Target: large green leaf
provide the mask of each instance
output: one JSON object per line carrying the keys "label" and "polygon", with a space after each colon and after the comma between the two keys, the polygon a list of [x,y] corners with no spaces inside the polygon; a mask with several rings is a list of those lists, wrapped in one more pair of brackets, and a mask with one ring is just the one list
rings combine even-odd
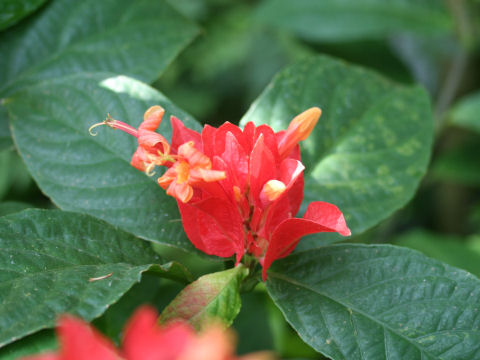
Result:
{"label": "large green leaf", "polygon": [[372,72],[326,57],[322,56],[306,59],[282,71],[267,88],[242,119],[242,123],[249,121],[269,124],[276,130],[286,129],[292,117],[313,106],[322,107],[323,114],[310,137],[302,143],[302,162],[306,165],[305,203],[320,200],[335,204],[341,209],[353,234],[357,234],[379,223],[410,200],[426,170],[431,150],[433,130],[433,122],[428,97],[424,91],[417,87],[405,87],[397,85]]}
{"label": "large green leaf", "polygon": [[53,327],[58,314],[67,312],[80,316],[88,321],[102,314],[111,304],[115,302],[134,284],[140,280],[141,273],[148,270],[153,263],[159,263],[159,257],[153,253],[149,244],[103,222],[82,214],[43,210],[25,210],[25,211],[0,218],[0,267],[2,271],[0,277],[0,346],[43,328]]}
{"label": "large green leaf", "polygon": [[0,31],[14,24],[26,16],[33,12],[43,4],[47,0],[2,0],[0,3]]}
{"label": "large green leaf", "polygon": [[248,269],[241,265],[231,269],[202,276],[198,279],[183,289],[180,293],[164,310],[160,316],[159,322],[167,322],[176,319],[183,319],[191,323],[195,328],[200,329],[207,325],[211,324],[212,318],[222,320],[227,326],[231,325],[233,321],[238,314],[241,306],[240,289],[241,282],[248,274]]}
{"label": "large green leaf", "polygon": [[384,38],[393,34],[401,32],[409,32],[427,34],[449,32],[453,27],[453,23],[443,1],[439,0],[420,1],[415,0],[297,0],[266,0],[261,3],[257,15],[260,22],[291,31],[306,39],[326,42]]}
{"label": "large green leaf", "polygon": [[480,359],[480,280],[471,274],[426,257],[416,251],[387,245],[359,245],[343,244],[325,247],[295,254],[274,264],[268,275],[267,289],[288,320],[306,342],[318,351],[336,360],[361,360],[392,359],[427,360],[439,359],[471,360]]}
{"label": "large green leaf", "polygon": [[[84,72],[95,72],[104,71],[131,76],[149,82],[157,78],[178,53],[198,34],[198,28],[175,11],[162,0],[99,0],[57,0],[51,2],[37,15],[15,28],[0,35],[0,98],[6,97],[24,86],[41,80]],[[0,146],[6,141],[5,126],[7,120],[5,114],[0,109]]]}
{"label": "large green leaf", "polygon": [[136,77],[147,82],[154,81],[178,53],[198,32],[197,27],[173,10],[162,0],[99,0],[57,0],[49,3],[43,11],[20,27],[2,34],[0,41],[0,81],[1,87],[0,94],[9,93],[20,86],[41,80],[82,72],[111,72]]}
{"label": "large green leaf", "polygon": [[460,126],[470,129],[477,132],[480,132],[480,92],[477,92],[462,99],[455,105],[450,114],[451,118],[451,123]]}
{"label": "large green leaf", "polygon": [[155,180],[158,175],[150,178],[128,164],[137,146],[136,138],[107,127],[98,129],[98,136],[92,137],[87,130],[91,125],[104,119],[107,113],[136,127],[143,119],[143,114],[151,105],[160,104],[166,109],[165,120],[160,127],[160,131],[169,140],[171,131],[169,116],[174,113],[190,127],[199,127],[194,120],[170,103],[163,95],[146,85],[130,78],[123,77],[87,76],[77,75],[45,82],[28,88],[9,98],[6,104],[9,110],[16,144],[29,170],[44,193],[52,199],[60,208],[89,214],[107,221],[138,236],[192,251],[193,245],[185,238],[175,200],[159,187]]}
{"label": "large green leaf", "polygon": [[395,244],[408,247],[420,251],[426,255],[460,268],[464,269],[480,277],[480,249],[478,248],[480,244],[480,239],[476,237],[465,239],[451,235],[437,234],[418,229],[398,236],[395,240]]}

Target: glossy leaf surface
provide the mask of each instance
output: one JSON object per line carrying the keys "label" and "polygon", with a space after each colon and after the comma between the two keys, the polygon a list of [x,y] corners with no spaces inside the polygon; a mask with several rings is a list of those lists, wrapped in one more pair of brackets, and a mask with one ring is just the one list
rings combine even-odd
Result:
{"label": "glossy leaf surface", "polygon": [[295,254],[274,264],[269,274],[267,285],[268,291],[287,319],[305,341],[318,351],[335,360],[418,359],[444,359],[471,360],[480,358],[480,280],[471,274],[429,258],[413,250],[386,245],[358,245],[345,244],[324,247]]}
{"label": "glossy leaf surface", "polygon": [[328,57],[313,57],[297,63],[278,74],[242,119],[242,124],[253,120],[256,124],[267,123],[278,131],[286,128],[294,116],[311,107],[317,106],[323,109],[323,114],[309,138],[301,143],[302,161],[306,167],[305,174],[304,206],[313,201],[325,201],[336,205],[344,214],[348,225],[354,235],[372,227],[404,205],[412,198],[427,167],[432,145],[433,123],[428,96],[421,88],[399,86],[372,72]]}
{"label": "glossy leaf surface", "polygon": [[[124,0],[87,0],[83,1],[69,0],[56,0],[50,2],[37,14],[13,29],[0,34],[0,99],[8,96],[22,88],[42,80],[85,72],[109,72],[131,76],[147,82],[155,80],[180,51],[198,34],[198,27],[180,15],[162,0],[140,0],[136,1]],[[0,108],[0,149],[11,145],[8,139],[8,132],[6,112]]]}
{"label": "glossy leaf surface", "polygon": [[82,317],[88,321],[101,315],[111,304],[115,302],[134,284],[140,280],[141,273],[149,269],[152,263],[159,263],[159,257],[153,253],[149,244],[90,216],[53,210],[25,210],[25,211],[0,218],[0,314],[0,346],[4,345],[43,328],[54,327],[57,316],[68,312]]}

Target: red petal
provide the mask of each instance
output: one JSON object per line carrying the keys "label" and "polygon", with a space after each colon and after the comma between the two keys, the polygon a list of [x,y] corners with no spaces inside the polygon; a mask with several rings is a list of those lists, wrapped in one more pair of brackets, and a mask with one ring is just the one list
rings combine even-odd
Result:
{"label": "red petal", "polygon": [[146,159],[145,151],[142,147],[138,146],[136,151],[133,155],[130,164],[134,167],[141,171],[145,171],[146,169],[145,161]]}
{"label": "red petal", "polygon": [[242,146],[245,154],[248,148],[248,144],[242,131],[239,127],[231,123],[227,122],[218,128],[215,134],[215,154],[221,156],[224,152],[226,148],[226,144],[228,143],[227,134],[230,133],[235,137],[238,143]]}
{"label": "red petal", "polygon": [[238,186],[243,193],[246,185],[248,172],[248,159],[243,147],[239,143],[236,138],[231,132],[227,132],[226,139],[225,150],[221,156],[224,161],[226,165],[228,170],[227,177],[231,178],[232,184]]}
{"label": "red petal", "polygon": [[268,239],[273,231],[280,223],[286,219],[294,217],[298,211],[303,197],[303,174],[304,166],[300,161],[292,159],[285,159],[280,166],[280,180],[286,184],[286,191],[277,200],[270,204],[270,206],[267,210],[268,212],[264,227],[261,235]]}
{"label": "red petal", "polygon": [[154,155],[158,156],[158,153],[154,150],[159,150],[163,153],[169,154],[170,146],[165,138],[160,134],[153,131],[148,130],[140,129],[138,133],[138,141],[139,145],[154,153]]}
{"label": "red petal", "polygon": [[244,136],[247,144],[247,148],[245,149],[247,153],[250,153],[253,148],[253,146],[255,142],[255,135],[256,127],[254,123],[252,122],[248,122],[245,126],[243,130]]}
{"label": "red petal", "polygon": [[93,359],[112,360],[118,360],[119,356],[112,343],[111,343],[97,331],[81,320],[70,316],[65,316],[60,319],[57,330],[61,347],[60,354],[62,359],[69,360],[89,360]]}
{"label": "red petal", "polygon": [[160,124],[165,111],[164,110],[164,109],[157,105],[158,106],[153,106],[148,109],[144,114],[144,121],[140,124],[139,129],[140,130],[144,130],[155,131],[158,127]]}
{"label": "red petal", "polygon": [[207,124],[204,127],[201,134],[201,137],[203,145],[203,153],[209,157],[209,158],[213,158],[215,154],[215,135],[217,130],[218,129]]}
{"label": "red petal", "polygon": [[124,335],[123,348],[126,360],[168,360],[176,358],[194,338],[194,334],[190,327],[182,323],[173,323],[163,328],[157,325],[158,313],[152,308],[145,306],[137,310],[128,323],[125,328]]}
{"label": "red petal", "polygon": [[351,231],[347,226],[342,212],[340,211],[338,207],[332,204],[325,202],[318,201],[310,203],[303,218],[307,220],[310,220],[329,228],[333,232],[337,232],[344,236],[351,236]]}
{"label": "red petal", "polygon": [[280,160],[278,152],[277,137],[273,130],[270,126],[266,125],[259,125],[255,130],[255,141],[257,141],[260,136],[263,135],[265,147],[269,149],[273,156],[276,164],[280,163]]}
{"label": "red petal", "polygon": [[186,127],[185,126],[182,121],[177,118],[173,116],[171,118],[172,132],[171,147],[176,150],[177,150],[179,146],[192,140],[196,149],[203,152],[203,147],[200,133]]}
{"label": "red petal", "polygon": [[350,231],[347,226],[343,214],[335,205],[324,202],[314,202],[309,205],[303,219],[293,218],[285,220],[276,227],[271,237],[265,256],[263,267],[263,279],[265,280],[267,276],[266,272],[274,260],[284,257],[290,254],[297,244],[301,237],[310,234],[321,232],[338,232],[342,235],[346,236],[350,235]]}
{"label": "red petal", "polygon": [[250,193],[254,201],[255,206],[262,207],[262,204],[260,198],[260,193],[264,185],[268,180],[275,179],[277,174],[276,166],[273,155],[269,149],[265,145],[263,135],[260,135],[256,142],[250,155],[249,170],[249,177]]}
{"label": "red petal", "polygon": [[208,254],[223,257],[229,257],[236,253],[237,255],[237,260],[243,256],[244,249],[243,236],[243,223],[237,209],[231,203],[215,198],[211,198],[192,204],[184,204],[177,201],[182,219],[183,224],[186,234],[195,247]]}

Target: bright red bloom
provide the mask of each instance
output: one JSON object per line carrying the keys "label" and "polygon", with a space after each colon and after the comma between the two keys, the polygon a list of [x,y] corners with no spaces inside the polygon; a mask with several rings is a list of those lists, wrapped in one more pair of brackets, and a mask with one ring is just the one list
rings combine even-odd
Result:
{"label": "bright red bloom", "polygon": [[107,339],[88,324],[77,318],[70,316],[64,316],[59,321],[57,332],[59,338],[60,348],[59,353],[51,353],[23,358],[23,360],[159,360],[269,360],[274,358],[272,354],[267,352],[256,353],[238,358],[234,356],[234,342],[231,334],[218,326],[213,326],[197,335],[191,326],[183,322],[173,322],[164,327],[157,325],[158,315],[154,309],[144,306],[138,310],[131,318],[124,331],[123,347],[120,351]]}
{"label": "bright red bloom", "polygon": [[256,126],[251,121],[242,129],[228,122],[217,128],[206,125],[201,133],[189,129],[177,118],[171,117],[173,132],[170,146],[161,135],[153,132],[160,123],[164,112],[158,105],[147,110],[137,133],[135,129],[115,120],[107,122],[109,126],[123,130],[139,138],[139,146],[132,159],[132,165],[141,170],[147,171],[156,165],[162,165],[170,168],[157,181],[170,195],[176,197],[186,234],[193,244],[205,253],[222,257],[229,257],[235,254],[237,264],[246,252],[258,258],[263,267],[263,279],[266,280],[266,272],[274,260],[284,257],[291,253],[302,236],[319,232],[337,232],[345,236],[351,235],[342,213],[335,205],[323,202],[314,202],[309,205],[303,218],[294,218],[302,203],[304,182],[303,175],[304,167],[300,160],[299,142],[306,139],[311,133],[321,114],[320,108],[311,108],[294,118],[286,131],[275,132],[267,125]]}

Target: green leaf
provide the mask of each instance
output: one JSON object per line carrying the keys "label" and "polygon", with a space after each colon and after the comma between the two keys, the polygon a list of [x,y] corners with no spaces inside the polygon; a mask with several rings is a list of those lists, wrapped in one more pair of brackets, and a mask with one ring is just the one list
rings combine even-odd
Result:
{"label": "green leaf", "polygon": [[452,124],[457,125],[476,132],[480,133],[480,92],[477,92],[462,99],[455,105],[450,114]]}
{"label": "green leaf", "polygon": [[27,203],[15,201],[6,201],[4,202],[0,202],[0,216],[2,216],[18,212],[29,208],[35,207]]}
{"label": "green leaf", "polygon": [[212,318],[221,319],[226,326],[230,326],[240,310],[241,305],[240,290],[241,281],[248,275],[248,269],[241,265],[231,269],[202,276],[198,279],[183,289],[179,294],[164,310],[160,316],[159,321],[164,323],[174,319],[184,319],[191,323],[196,329],[202,329],[205,325],[209,325]]}
{"label": "green leaf", "polygon": [[267,284],[268,291],[287,319],[305,341],[316,350],[335,360],[412,359],[442,359],[471,360],[480,358],[480,280],[469,273],[428,258],[418,252],[388,245],[363,245],[341,244],[298,253],[276,262],[269,273]]}
{"label": "green leaf", "polygon": [[42,80],[83,72],[111,72],[135,77],[147,82],[154,81],[173,59],[198,33],[198,27],[180,15],[162,0],[155,1],[145,0],[134,1],[126,0],[86,0],[82,1],[68,0],[56,0],[49,3],[42,12],[18,28],[3,34],[0,39],[0,82],[1,86],[0,94],[10,94],[21,86]]}
{"label": "green leaf", "polygon": [[115,77],[77,75],[45,82],[28,88],[9,98],[6,105],[9,110],[16,144],[29,170],[41,189],[60,208],[88,214],[104,220],[138,236],[190,251],[195,250],[184,234],[176,203],[156,182],[158,175],[150,177],[132,167],[129,162],[138,144],[133,136],[106,127],[96,129],[99,135],[93,138],[87,130],[91,125],[104,119],[107,113],[136,127],[143,121],[143,114],[151,105],[160,104],[166,109],[165,119],[158,130],[169,140],[171,135],[170,115],[176,115],[190,127],[198,128],[198,124],[189,116],[173,105],[163,95],[146,85],[135,80],[121,76]]}
{"label": "green leaf", "polygon": [[302,162],[306,165],[304,204],[313,201],[326,201],[337,205],[343,213],[353,234],[357,234],[377,224],[407,203],[413,196],[426,170],[432,146],[433,122],[427,94],[421,88],[399,86],[370,71],[338,61],[322,55],[299,62],[279,73],[242,119],[242,124],[253,120],[256,124],[267,123],[277,131],[286,129],[292,118],[310,107],[317,106],[322,108],[323,114],[310,137],[302,143]]}
{"label": "green leaf", "polygon": [[463,239],[459,237],[432,233],[425,230],[414,230],[400,236],[395,240],[395,244],[411,248],[419,251],[428,256],[452,265],[466,270],[480,277],[480,249],[476,249],[479,243],[479,239]]}
{"label": "green leaf", "polygon": [[447,33],[453,29],[453,22],[442,0],[427,1],[407,0],[358,0],[354,1],[346,0],[298,0],[294,1],[286,0],[267,0],[262,2],[257,11],[258,20],[263,23],[290,31],[307,40],[331,42],[356,40],[361,39],[382,39],[396,33],[407,32],[424,34]]}
{"label": "green leaf", "polygon": [[[26,85],[43,80],[84,72],[109,72],[131,76],[150,83],[156,79],[178,54],[198,34],[198,28],[192,23],[179,14],[163,1],[140,0],[136,1],[124,0],[86,0],[82,1],[70,0],[57,0],[51,2],[38,14],[14,29],[0,35],[0,98],[5,98]],[[12,145],[8,142],[7,121],[5,112],[0,109],[0,148]]]}
{"label": "green leaf", "polygon": [[148,270],[152,263],[159,263],[159,258],[153,252],[148,244],[103,222],[83,214],[43,210],[25,210],[25,211],[0,218],[0,266],[2,270],[0,277],[0,346],[4,345],[41,329],[53,327],[57,316],[66,312],[77,315],[89,321],[101,315],[110,305],[114,303],[134,284],[140,280],[141,273]]}
{"label": "green leaf", "polygon": [[178,262],[174,261],[171,261],[162,265],[155,265],[150,268],[149,272],[153,273],[161,277],[169,279],[175,281],[188,284],[193,281],[193,276],[186,267]]}
{"label": "green leaf", "polygon": [[2,0],[0,3],[0,31],[16,23],[23,18],[32,13],[42,5],[47,0]]}

